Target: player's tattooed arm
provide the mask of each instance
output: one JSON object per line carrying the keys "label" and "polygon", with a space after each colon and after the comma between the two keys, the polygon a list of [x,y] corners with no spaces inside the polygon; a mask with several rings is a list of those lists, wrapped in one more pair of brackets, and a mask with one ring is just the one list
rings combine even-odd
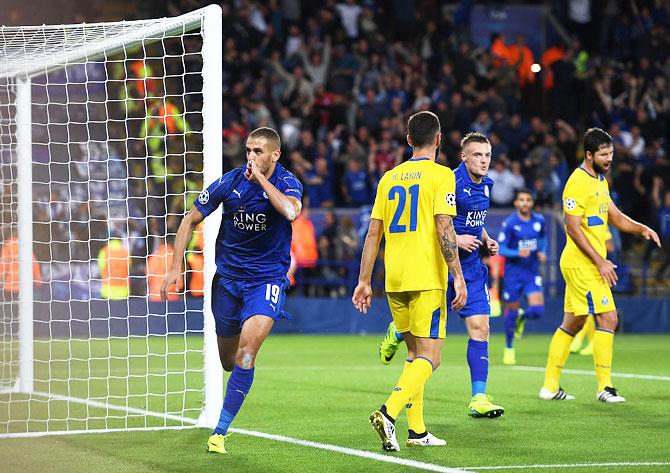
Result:
{"label": "player's tattooed arm", "polygon": [[454,280],[455,297],[452,303],[452,307],[455,311],[463,308],[467,300],[467,288],[464,279],[459,259],[457,238],[453,224],[453,220],[451,216],[447,215],[436,215],[435,218],[437,235],[440,248],[448,267],[450,273]]}
{"label": "player's tattooed arm", "polygon": [[456,273],[461,273],[460,261],[458,255],[458,247],[457,238],[453,224],[453,220],[451,216],[447,215],[436,215],[435,217],[437,234],[441,251],[452,275]]}

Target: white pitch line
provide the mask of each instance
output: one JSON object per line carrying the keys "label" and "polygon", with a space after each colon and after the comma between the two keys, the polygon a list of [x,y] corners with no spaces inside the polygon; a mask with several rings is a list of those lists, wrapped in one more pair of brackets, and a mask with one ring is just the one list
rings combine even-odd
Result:
{"label": "white pitch line", "polygon": [[[670,381],[670,376],[637,374],[631,373],[612,373],[612,377],[625,378],[638,379]],[[545,372],[545,367],[521,366],[511,366],[510,368],[516,370],[538,372]],[[594,371],[570,369],[563,369],[562,372],[567,374],[588,375],[595,375]]]}
{"label": "white pitch line", "polygon": [[[243,429],[233,428],[229,430],[235,433],[334,452],[389,463],[405,466],[422,470],[443,473],[467,473],[479,470],[504,470],[542,468],[560,468],[620,466],[670,466],[670,462],[622,462],[600,463],[558,464],[480,466],[469,466],[453,468],[366,451],[278,435]],[[100,434],[117,432],[142,431],[177,430],[194,428],[197,420],[190,418],[140,409],[131,407],[114,405],[102,402],[43,392],[33,392],[32,394],[46,397],[50,399],[61,400],[103,408],[171,420],[180,421],[189,425],[181,426],[149,427],[63,431],[31,432],[25,432],[6,434],[0,434],[0,439],[11,438],[28,438],[80,434]],[[516,369],[536,368],[519,366]],[[590,372],[577,373],[585,374]]]}
{"label": "white pitch line", "polygon": [[[423,470],[444,473],[468,473],[468,470],[452,468],[370,452],[283,436],[242,429],[230,429],[231,432],[314,448],[390,463],[411,467]],[[197,420],[188,418],[130,407],[110,404],[102,402],[49,393],[35,392],[31,394],[42,396],[53,399],[88,405],[99,408],[117,410],[137,414],[184,422],[190,424],[196,424]],[[30,432],[11,434],[0,434],[0,438],[25,437],[38,437],[56,435],[79,434],[87,434],[117,432],[133,430],[163,430],[163,426],[158,428],[118,429],[110,429],[66,431],[36,432]],[[191,426],[178,426],[175,428],[191,428]]]}
{"label": "white pitch line", "polygon": [[394,456],[359,450],[328,444],[292,438],[290,437],[240,429],[230,429],[231,432],[282,442],[293,444],[330,451],[347,455],[370,459],[424,470],[445,473],[467,473],[468,469],[458,468],[453,468],[412,460],[400,458]]}
{"label": "white pitch line", "polygon": [[525,469],[567,468],[591,467],[596,468],[603,467],[648,466],[666,466],[670,465],[670,462],[609,462],[607,463],[586,463],[564,464],[548,464],[526,465],[493,466],[485,466],[463,467],[472,470],[502,470]]}

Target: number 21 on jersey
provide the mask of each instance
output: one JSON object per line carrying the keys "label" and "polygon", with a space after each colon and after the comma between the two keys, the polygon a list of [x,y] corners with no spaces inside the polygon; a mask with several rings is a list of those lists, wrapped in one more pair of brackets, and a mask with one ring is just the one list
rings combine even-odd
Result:
{"label": "number 21 on jersey", "polygon": [[404,224],[399,224],[402,214],[404,213],[407,201],[407,193],[409,193],[409,210],[410,214],[409,231],[414,233],[417,229],[419,194],[419,184],[415,184],[407,189],[401,186],[394,186],[389,190],[388,199],[393,201],[397,199],[398,203],[396,210],[389,227],[389,233],[403,233],[407,231],[407,226]]}

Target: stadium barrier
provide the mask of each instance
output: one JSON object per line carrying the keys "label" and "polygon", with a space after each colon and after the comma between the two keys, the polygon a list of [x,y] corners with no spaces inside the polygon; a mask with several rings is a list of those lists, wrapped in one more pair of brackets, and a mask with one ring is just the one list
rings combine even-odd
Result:
{"label": "stadium barrier", "polygon": [[[203,298],[189,298],[167,303],[149,302],[143,297],[132,297],[127,301],[36,301],[34,305],[35,321],[48,322],[35,324],[35,337],[72,338],[88,337],[99,338],[194,333],[201,333],[203,329]],[[391,318],[386,298],[375,298],[368,314],[362,317],[347,298],[321,298],[287,297],[285,309],[290,316],[290,320],[279,320],[274,329],[275,333],[348,334],[380,333],[386,330],[387,325]],[[622,322],[620,329],[625,332],[670,332],[670,300],[633,297],[619,297],[616,302]],[[547,299],[545,317],[527,324],[527,332],[546,333],[553,332],[562,320],[562,297],[551,297]],[[465,331],[464,325],[455,314],[450,314],[447,327],[449,333],[461,333]],[[503,334],[503,318],[491,318],[491,330],[493,334]]]}

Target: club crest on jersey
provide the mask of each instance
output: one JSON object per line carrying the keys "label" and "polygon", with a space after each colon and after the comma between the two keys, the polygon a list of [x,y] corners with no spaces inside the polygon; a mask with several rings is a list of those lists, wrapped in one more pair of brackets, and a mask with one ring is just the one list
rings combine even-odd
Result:
{"label": "club crest on jersey", "polygon": [[486,197],[488,198],[489,196],[489,188],[488,186],[484,186],[484,192]]}
{"label": "club crest on jersey", "polygon": [[448,193],[446,196],[446,201],[447,205],[452,206],[456,206],[456,197],[454,193]]}
{"label": "club crest on jersey", "polygon": [[567,210],[573,210],[576,206],[576,201],[572,198],[567,198],[565,201],[565,206]]}
{"label": "club crest on jersey", "polygon": [[199,194],[198,199],[199,203],[203,205],[207,204],[209,200],[209,193],[207,189],[205,189]]}
{"label": "club crest on jersey", "polygon": [[537,232],[540,232],[541,230],[541,226],[540,222],[535,222],[533,225],[533,230]]}
{"label": "club crest on jersey", "polygon": [[268,197],[268,196],[266,192],[264,190],[262,193],[263,196],[267,201]]}

